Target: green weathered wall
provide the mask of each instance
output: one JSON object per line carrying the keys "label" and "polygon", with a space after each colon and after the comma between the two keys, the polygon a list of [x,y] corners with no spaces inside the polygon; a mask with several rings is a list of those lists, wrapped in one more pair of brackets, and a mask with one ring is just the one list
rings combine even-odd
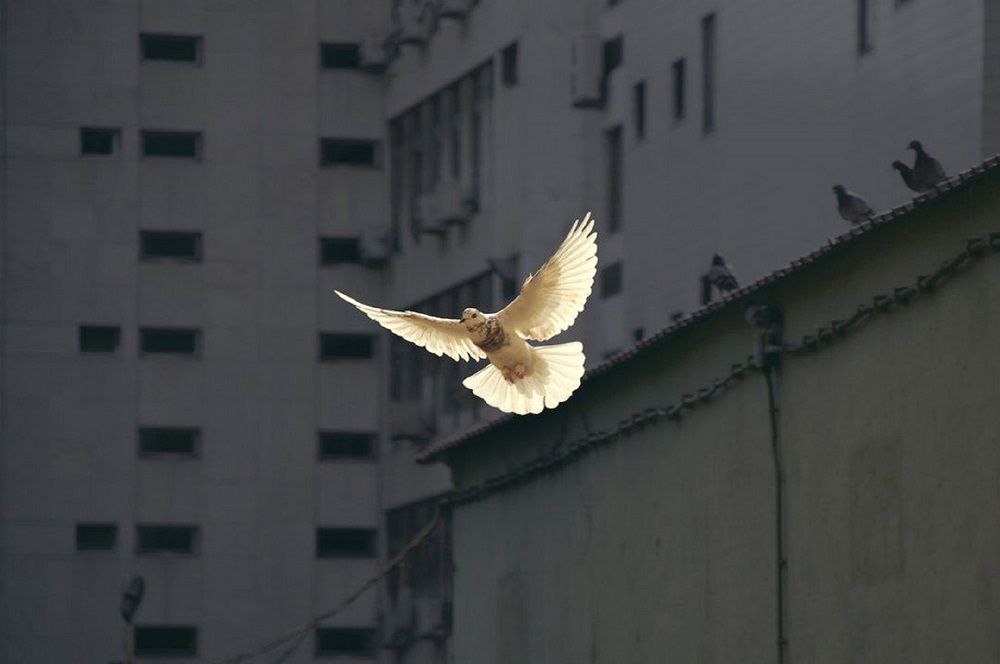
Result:
{"label": "green weathered wall", "polygon": [[[786,466],[787,662],[1000,662],[1000,254],[990,252],[932,293],[873,317],[867,324],[813,352],[785,356],[778,378],[780,429]],[[520,485],[456,508],[453,515],[455,554],[454,661],[491,663],[777,662],[775,496],[765,380],[754,372],[710,403],[697,406],[677,422],[660,422]],[[752,350],[752,338],[737,306],[716,315],[631,362],[587,383],[575,397],[553,413],[496,429],[449,455],[458,488],[481,482],[589,431],[612,428],[620,419],[649,406],[676,402],[679,395],[708,385]],[[778,283],[767,292],[787,313],[787,338],[796,340],[898,286],[909,285],[964,249],[966,239],[1000,231],[999,177],[987,174],[980,183],[913,212],[899,223],[876,231]]]}

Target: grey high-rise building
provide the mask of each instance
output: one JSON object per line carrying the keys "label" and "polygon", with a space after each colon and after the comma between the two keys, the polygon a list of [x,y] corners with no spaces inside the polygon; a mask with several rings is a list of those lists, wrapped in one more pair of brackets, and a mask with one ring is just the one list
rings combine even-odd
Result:
{"label": "grey high-rise building", "polygon": [[[446,469],[413,464],[419,450],[496,414],[459,384],[471,370],[391,338],[331,293],[335,287],[369,303],[454,316],[465,306],[498,307],[556,246],[574,219],[593,209],[599,224],[600,270],[587,310],[566,337],[582,339],[591,365],[699,305],[700,279],[714,253],[724,254],[742,281],[760,276],[843,229],[829,186],[841,182],[881,210],[912,195],[889,165],[917,138],[953,172],[1000,148],[1000,10],[986,0],[906,0],[715,2],[424,0],[99,0],[2,0],[2,378],[0,398],[0,661],[17,663],[122,660],[118,603],[125,580],[138,573],[146,579],[146,595],[135,617],[137,656],[209,662],[259,643],[338,603],[431,518],[434,497],[450,487]],[[447,661],[449,554],[444,530],[386,584],[325,624],[288,661],[340,656],[417,663]]]}

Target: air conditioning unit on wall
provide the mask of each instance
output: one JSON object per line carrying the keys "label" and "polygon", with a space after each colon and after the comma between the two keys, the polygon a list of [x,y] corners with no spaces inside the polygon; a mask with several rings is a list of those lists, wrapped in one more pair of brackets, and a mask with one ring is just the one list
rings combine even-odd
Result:
{"label": "air conditioning unit on wall", "polygon": [[381,73],[387,65],[388,61],[388,55],[384,40],[381,36],[373,34],[369,34],[362,37],[359,47],[360,55],[360,66],[362,70],[372,73]]}
{"label": "air conditioning unit on wall", "polygon": [[376,268],[383,267],[388,261],[391,256],[393,245],[391,232],[380,229],[363,231],[360,237],[360,247],[361,261],[365,266]]}

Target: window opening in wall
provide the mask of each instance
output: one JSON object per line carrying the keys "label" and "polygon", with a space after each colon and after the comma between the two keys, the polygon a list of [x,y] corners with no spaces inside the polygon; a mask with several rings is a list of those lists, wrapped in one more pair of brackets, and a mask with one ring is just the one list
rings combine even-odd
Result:
{"label": "window opening in wall", "polygon": [[515,41],[501,51],[501,80],[504,86],[509,87],[516,85],[518,81],[518,45]]}
{"label": "window opening in wall", "polygon": [[622,224],[623,170],[623,150],[621,125],[605,132],[607,170],[606,179],[607,223],[609,232],[619,231]]}
{"label": "window opening in wall", "polygon": [[324,138],[320,140],[320,165],[324,167],[341,165],[354,166],[367,166],[374,167],[378,165],[378,141],[359,139]]}
{"label": "window opening in wall", "polygon": [[136,657],[151,658],[182,657],[197,657],[198,631],[196,627],[189,626],[137,625],[134,630],[134,653]]}
{"label": "window opening in wall", "polygon": [[199,428],[185,427],[141,427],[138,431],[138,449],[140,457],[174,456],[179,457],[195,457],[199,454],[200,432]]}
{"label": "window opening in wall", "polygon": [[376,531],[371,528],[316,528],[316,557],[321,558],[369,558],[375,556]]}
{"label": "window opening in wall", "polygon": [[320,265],[332,265],[348,263],[357,263],[361,261],[361,249],[359,237],[326,237],[320,239]]}
{"label": "window opening in wall", "polygon": [[675,61],[672,66],[673,113],[673,117],[675,121],[679,121],[683,119],[685,114],[686,96],[686,83],[685,60],[686,59],[682,58]]}
{"label": "window opening in wall", "polygon": [[198,535],[198,527],[189,525],[158,525],[142,524],[136,526],[136,554],[170,553],[175,554],[192,554],[196,553]]}
{"label": "window opening in wall", "polygon": [[645,81],[638,81],[633,88],[633,117],[635,136],[639,140],[645,137],[646,114],[646,88]]}
{"label": "window opening in wall", "polygon": [[871,25],[872,21],[871,10],[872,12],[871,0],[857,0],[857,51],[859,55],[863,55],[871,51],[872,47],[872,36]]}
{"label": "window opening in wall", "polygon": [[715,130],[715,118],[716,42],[716,21],[715,14],[709,14],[702,19],[702,81],[703,103],[703,133],[709,133]]}
{"label": "window opening in wall", "polygon": [[461,169],[462,133],[462,122],[461,87],[458,83],[451,87],[449,95],[450,105],[449,130],[450,156],[450,172],[453,179],[460,178]]}
{"label": "window opening in wall", "polygon": [[140,352],[144,354],[168,354],[197,355],[199,349],[200,333],[197,329],[179,328],[141,328],[140,333]]}
{"label": "window opening in wall", "polygon": [[158,157],[197,159],[201,158],[202,135],[198,132],[176,131],[142,130],[141,135],[143,156]]}
{"label": "window opening in wall", "polygon": [[341,627],[321,627],[316,629],[315,644],[315,655],[319,657],[334,656],[371,657],[376,656],[376,633],[374,628]]}
{"label": "window opening in wall", "polygon": [[140,259],[144,260],[163,259],[197,262],[201,262],[202,233],[198,232],[178,231],[140,231]]}
{"label": "window opening in wall", "polygon": [[113,523],[77,523],[75,531],[75,542],[77,551],[100,551],[114,550],[116,543],[118,526]]}
{"label": "window opening in wall", "polygon": [[119,326],[107,325],[81,325],[78,330],[79,348],[81,352],[98,353],[114,353],[120,345],[121,331]]}
{"label": "window opening in wall", "polygon": [[619,261],[602,269],[601,274],[601,298],[608,298],[621,293],[623,286],[622,263]]}
{"label": "window opening in wall", "polygon": [[144,33],[140,35],[142,59],[147,60],[154,60],[180,62],[201,63],[201,37],[188,35],[175,35]]}
{"label": "window opening in wall", "polygon": [[346,333],[321,333],[320,338],[320,361],[329,361],[349,359],[371,359],[374,355],[375,336],[368,334]]}
{"label": "window opening in wall", "polygon": [[358,69],[360,66],[360,47],[358,43],[322,43],[320,46],[320,60],[322,69]]}
{"label": "window opening in wall", "polygon": [[376,437],[374,433],[335,431],[324,431],[319,433],[319,459],[324,460],[362,460],[366,461],[375,459]]}
{"label": "window opening in wall", "polygon": [[116,128],[91,128],[85,127],[80,129],[80,133],[81,155],[95,155],[104,156],[111,155],[119,150],[120,142],[120,130]]}

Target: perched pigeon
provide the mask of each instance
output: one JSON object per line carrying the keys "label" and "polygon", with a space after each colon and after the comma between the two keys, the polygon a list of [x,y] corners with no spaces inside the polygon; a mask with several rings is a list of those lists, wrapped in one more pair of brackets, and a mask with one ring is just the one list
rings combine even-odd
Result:
{"label": "perched pigeon", "polygon": [[505,412],[520,414],[537,413],[562,403],[577,389],[583,376],[585,359],[580,341],[542,346],[529,345],[525,340],[544,341],[569,328],[583,309],[592,289],[597,263],[596,233],[593,220],[588,212],[582,223],[577,220],[560,246],[538,271],[523,281],[520,294],[498,313],[486,314],[474,308],[466,308],[459,319],[440,318],[410,311],[395,311],[365,305],[338,291],[337,295],[392,332],[438,356],[446,355],[455,360],[488,359],[489,365],[462,381],[464,385],[488,403]]}
{"label": "perched pigeon", "polygon": [[719,254],[713,255],[711,266],[707,274],[708,281],[720,292],[726,292],[735,290],[739,287],[736,279],[730,267]]}
{"label": "perched pigeon", "polygon": [[897,160],[892,162],[892,167],[899,172],[900,175],[906,186],[911,190],[919,193],[926,190],[917,180],[913,171],[909,166]]}
{"label": "perched pigeon", "polygon": [[932,188],[938,183],[948,178],[942,166],[938,160],[930,156],[924,149],[920,141],[914,140],[908,144],[908,149],[914,150],[915,154],[915,160],[913,168],[913,175],[916,182],[923,192]]}
{"label": "perched pigeon", "polygon": [[842,218],[854,224],[857,224],[873,218],[875,213],[867,202],[862,198],[856,194],[847,190],[840,184],[833,186],[837,201],[838,212]]}

